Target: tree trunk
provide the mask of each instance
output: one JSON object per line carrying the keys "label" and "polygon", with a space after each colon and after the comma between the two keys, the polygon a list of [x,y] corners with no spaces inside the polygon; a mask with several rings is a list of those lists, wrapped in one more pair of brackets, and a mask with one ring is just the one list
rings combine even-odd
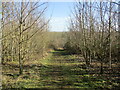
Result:
{"label": "tree trunk", "polygon": [[101,63],[100,74],[103,74],[103,61],[101,59]]}

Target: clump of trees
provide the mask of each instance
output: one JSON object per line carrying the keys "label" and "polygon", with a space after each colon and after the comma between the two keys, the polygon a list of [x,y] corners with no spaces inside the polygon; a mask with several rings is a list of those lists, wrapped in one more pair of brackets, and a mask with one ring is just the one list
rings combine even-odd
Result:
{"label": "clump of trees", "polygon": [[50,32],[48,33],[49,37],[49,48],[56,50],[61,48],[61,50],[64,46],[66,42],[66,35],[65,34],[67,33],[63,32]]}
{"label": "clump of trees", "polygon": [[42,57],[45,52],[47,48],[47,40],[48,24],[49,20],[46,20],[44,16],[46,10],[48,5],[45,1],[44,3],[42,2],[3,2],[2,5],[2,33],[1,31],[2,35],[2,63],[4,64],[7,62],[11,61],[15,61],[19,62],[19,74],[22,74],[23,72],[23,66],[24,62],[31,59],[34,55],[38,54]]}
{"label": "clump of trees", "polygon": [[83,56],[85,60],[87,68],[88,67],[89,67],[92,61],[92,60],[96,60],[100,62],[101,64],[100,73],[103,73],[103,63],[108,63],[110,69],[112,66],[112,62],[120,60],[119,54],[120,52],[120,45],[118,29],[117,27],[118,27],[118,5],[112,2],[76,2],[76,3],[74,7],[73,15],[71,17],[69,28],[68,36],[66,45],[65,46],[66,49],[73,52],[80,54],[80,52]]}

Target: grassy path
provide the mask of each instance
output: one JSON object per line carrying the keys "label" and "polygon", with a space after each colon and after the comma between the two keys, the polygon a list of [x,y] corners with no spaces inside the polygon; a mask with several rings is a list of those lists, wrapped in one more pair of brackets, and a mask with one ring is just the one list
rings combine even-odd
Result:
{"label": "grassy path", "polygon": [[[37,65],[33,65],[24,68],[24,74],[20,76],[17,76],[14,71],[14,73],[12,76],[5,73],[8,73],[9,70],[13,70],[12,68],[16,69],[14,68],[16,67],[12,67],[6,68],[6,72],[5,70],[3,77],[6,79],[4,80],[3,78],[3,87],[6,88],[45,88],[52,89],[54,88],[58,90],[59,89],[72,88],[76,88],[80,89],[83,88],[89,90],[93,90],[100,89],[104,88],[109,89],[113,87],[117,86],[117,83],[108,83],[111,81],[103,79],[101,75],[101,78],[100,76],[98,77],[93,74],[89,75],[87,70],[83,61],[82,62],[83,58],[81,57],[79,57],[75,55],[69,55],[64,51],[51,51],[48,56],[47,58],[40,60],[37,63]],[[16,71],[18,70],[17,68]],[[42,62],[42,66],[41,64]]]}
{"label": "grassy path", "polygon": [[50,53],[52,54],[50,58],[48,59],[43,60],[43,65],[47,66],[40,69],[42,70],[39,72],[42,72],[41,77],[41,81],[43,82],[41,82],[43,86],[41,87],[46,88],[82,88],[90,90],[90,89],[95,90],[93,89],[111,88],[110,84],[109,86],[107,82],[108,81],[106,81],[100,77],[96,77],[93,75],[89,75],[86,68],[84,63],[82,61],[82,57],[78,57],[74,55],[66,55],[68,54],[64,51],[54,51]]}
{"label": "grassy path", "polygon": [[86,74],[86,71],[79,67],[81,63],[79,63],[79,59],[73,55],[68,55],[64,52],[66,51],[55,51],[50,53],[53,55],[48,59],[44,60],[42,64],[46,65],[44,66],[47,66],[40,70],[42,71],[39,71],[44,73],[41,76],[42,80],[43,78],[43,83],[46,85],[43,87],[51,88],[49,87],[54,88],[76,88],[79,86],[77,85],[80,81],[81,83],[81,79],[80,79],[82,75],[80,75],[80,73],[82,74]]}

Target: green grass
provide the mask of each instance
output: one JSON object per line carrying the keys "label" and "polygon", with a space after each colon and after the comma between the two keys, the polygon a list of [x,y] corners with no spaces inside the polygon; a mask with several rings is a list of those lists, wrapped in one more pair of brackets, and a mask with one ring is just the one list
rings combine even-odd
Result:
{"label": "green grass", "polygon": [[15,73],[14,72],[12,76],[8,75],[7,74],[9,70],[10,70],[14,70],[14,67],[10,67],[12,68],[10,69],[9,68],[8,66],[5,72],[4,70],[3,81],[3,88],[76,88],[89,89],[87,90],[93,89],[91,90],[97,89],[101,89],[105,88],[109,89],[115,87],[115,86],[119,86],[119,84],[114,82],[110,83],[107,83],[111,81],[109,80],[105,80],[104,78],[95,76],[94,75],[93,73],[91,76],[85,68],[85,65],[82,61],[82,63],[78,60],[78,56],[74,55],[68,55],[67,52],[63,51],[53,51],[49,53],[49,56],[48,56],[44,59],[38,61],[38,63],[39,63],[43,64],[41,66],[37,66],[29,68],[24,68],[24,70],[25,70],[23,75],[19,76]]}

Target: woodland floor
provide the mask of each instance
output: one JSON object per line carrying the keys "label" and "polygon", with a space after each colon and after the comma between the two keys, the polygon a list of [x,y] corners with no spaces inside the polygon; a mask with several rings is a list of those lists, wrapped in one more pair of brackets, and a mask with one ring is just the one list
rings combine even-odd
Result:
{"label": "woodland floor", "polygon": [[84,62],[82,57],[77,55],[70,55],[66,53],[68,52],[61,50],[57,50],[59,51],[53,51],[49,52],[49,55],[44,59],[37,61],[31,61],[31,63],[27,62],[26,63],[24,66],[24,71],[23,75],[18,76],[18,65],[16,62],[8,63],[7,64],[3,66],[3,81],[2,85],[3,89],[14,88],[20,88],[23,90],[26,88],[30,88],[49,89],[55,89],[55,90],[71,88],[71,89],[75,89],[96,90],[109,90],[109,89],[113,90],[118,90],[120,86],[120,74],[119,70],[120,70],[119,66],[120,66],[119,64],[113,65],[113,69],[108,72],[108,68],[106,66],[104,69],[104,73],[103,75],[99,74],[99,63],[95,64],[96,63],[92,63],[92,65],[90,69],[86,69],[85,62]]}

